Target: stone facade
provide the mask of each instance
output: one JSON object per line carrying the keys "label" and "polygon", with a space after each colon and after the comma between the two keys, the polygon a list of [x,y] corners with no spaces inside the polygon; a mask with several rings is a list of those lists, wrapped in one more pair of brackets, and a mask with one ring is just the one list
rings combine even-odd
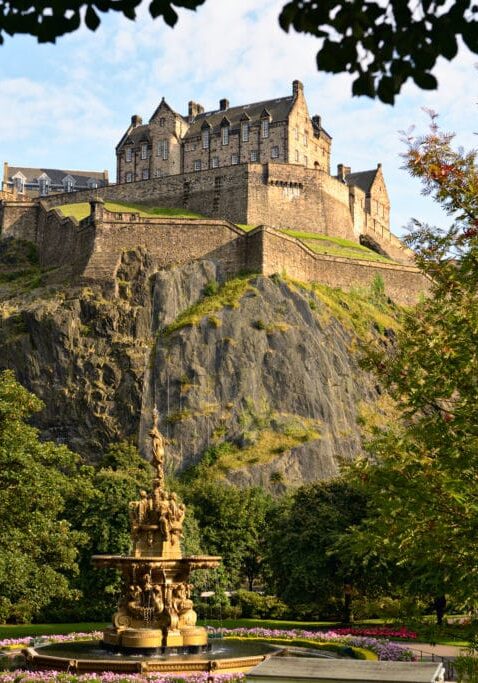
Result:
{"label": "stone facade", "polygon": [[2,237],[23,237],[37,243],[41,266],[53,269],[49,280],[63,281],[67,278],[81,284],[98,284],[109,294],[115,294],[118,286],[116,275],[124,253],[140,249],[147,252],[155,269],[160,269],[197,260],[208,260],[217,264],[219,275],[222,279],[246,270],[266,274],[285,273],[301,281],[316,281],[346,290],[356,286],[369,287],[377,275],[382,276],[387,294],[398,303],[408,305],[415,303],[429,288],[429,282],[415,266],[340,258],[315,254],[301,242],[276,230],[261,226],[247,233],[225,219],[145,218],[136,213],[106,211],[102,200],[92,199],[90,216],[79,222],[72,218],[66,218],[58,211],[49,209],[48,201],[7,203],[3,205]]}
{"label": "stone facade", "polygon": [[203,107],[194,101],[189,102],[188,115],[184,116],[173,111],[163,98],[147,125],[143,125],[141,117],[134,115],[130,125],[116,148],[117,164],[117,182],[122,183],[178,174],[196,172],[248,163],[266,164],[270,162],[294,164],[330,172],[330,160],[331,136],[322,128],[320,116],[310,117],[301,82],[294,80],[290,96],[250,104],[231,107],[228,100],[222,99],[217,110],[205,112]]}

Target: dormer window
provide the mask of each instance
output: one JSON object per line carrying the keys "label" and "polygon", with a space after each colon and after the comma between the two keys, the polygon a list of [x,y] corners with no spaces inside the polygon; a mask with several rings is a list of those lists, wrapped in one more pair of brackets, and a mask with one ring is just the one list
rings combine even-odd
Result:
{"label": "dormer window", "polygon": [[132,149],[131,147],[127,147],[125,151],[125,161],[127,162],[131,162],[132,160]]}
{"label": "dormer window", "polygon": [[242,142],[248,142],[249,140],[249,123],[245,122],[241,124],[241,136]]}
{"label": "dormer window", "polygon": [[147,155],[148,147],[147,143],[142,143],[141,146],[141,159],[147,159]]}
{"label": "dormer window", "polygon": [[62,182],[64,189],[65,192],[71,192],[73,191],[75,182],[72,176],[69,175],[64,178]]}
{"label": "dormer window", "polygon": [[90,189],[97,189],[99,186],[99,184],[97,180],[95,179],[91,179],[88,181],[88,185]]}
{"label": "dormer window", "polygon": [[44,174],[38,178],[39,190],[40,196],[44,196],[48,195],[49,191],[50,181],[49,177]]}
{"label": "dormer window", "polygon": [[222,145],[228,145],[229,143],[229,127],[228,125],[224,125],[222,129]]}
{"label": "dormer window", "polygon": [[202,136],[202,147],[203,149],[207,149],[209,148],[210,136],[209,129],[210,128],[206,127],[202,130],[201,134]]}
{"label": "dormer window", "polygon": [[18,194],[19,193],[24,193],[25,177],[22,175],[16,175],[13,179],[13,183],[14,187]]}
{"label": "dormer window", "polygon": [[269,120],[265,118],[261,120],[261,134],[262,138],[268,138],[269,136]]}

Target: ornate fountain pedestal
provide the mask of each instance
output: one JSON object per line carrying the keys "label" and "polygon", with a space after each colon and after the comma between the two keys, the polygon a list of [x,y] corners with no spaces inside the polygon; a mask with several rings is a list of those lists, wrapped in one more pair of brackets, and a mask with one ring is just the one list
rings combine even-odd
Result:
{"label": "ornate fountain pedestal", "polygon": [[180,543],[186,506],[178,502],[176,494],[167,491],[164,482],[164,440],[158,428],[158,416],[155,410],[153,416],[153,427],[151,431],[153,461],[156,471],[152,492],[141,491],[140,500],[129,503],[133,549],[132,556],[98,555],[91,557],[95,567],[121,569],[123,576],[122,594],[111,627],[103,632],[103,647],[123,653],[148,652],[173,648],[180,652],[195,653],[207,647],[207,633],[205,628],[196,626],[197,617],[191,598],[190,572],[196,569],[209,569],[218,567],[222,558],[214,556],[202,556],[182,557]]}

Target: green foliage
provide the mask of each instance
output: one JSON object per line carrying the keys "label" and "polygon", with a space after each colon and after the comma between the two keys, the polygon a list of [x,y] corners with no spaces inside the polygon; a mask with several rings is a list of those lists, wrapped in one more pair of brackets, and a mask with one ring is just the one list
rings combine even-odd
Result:
{"label": "green foliage", "polygon": [[278,598],[274,596],[264,595],[254,592],[241,589],[234,593],[231,602],[239,608],[241,617],[263,619],[280,619],[286,615],[289,610],[288,606]]}
{"label": "green foliage", "polygon": [[42,618],[49,620],[70,620],[76,618],[86,618],[102,620],[110,617],[120,586],[120,575],[114,570],[97,570],[91,567],[91,556],[95,554],[128,554],[131,544],[128,502],[137,498],[140,488],[149,488],[152,477],[152,467],[139,454],[136,448],[130,442],[121,442],[110,446],[96,467],[83,467],[82,472],[82,486],[74,505],[69,508],[68,517],[72,526],[82,532],[87,540],[81,549],[79,560],[80,573],[75,582],[75,586],[80,593],[77,601],[60,600],[43,611]]}
{"label": "green foliage", "polygon": [[361,521],[366,511],[366,497],[342,479],[329,482],[320,482],[299,488],[290,498],[286,498],[268,519],[267,562],[271,572],[271,583],[280,597],[300,614],[306,604],[309,616],[332,609],[335,616],[339,614],[344,621],[350,621],[351,600],[359,594],[365,594],[369,591],[377,592],[381,583],[378,575],[365,569],[348,552],[342,552],[337,542],[348,527]]}
{"label": "green foliage", "polygon": [[373,458],[357,462],[349,472],[370,502],[370,514],[350,535],[350,550],[374,564],[378,554],[400,567],[407,577],[405,587],[409,593],[433,600],[438,619],[443,615],[447,596],[472,607],[478,596],[478,573],[476,568],[478,511],[477,477],[478,467],[478,348],[477,344],[478,320],[478,174],[474,153],[457,152],[451,147],[452,136],[440,132],[433,117],[431,132],[422,138],[408,140],[407,165],[412,173],[423,180],[426,189],[453,217],[452,226],[445,232],[417,223],[408,241],[415,248],[420,269],[433,278],[431,296],[405,315],[392,350],[370,346],[366,366],[374,371],[394,401],[400,417],[371,426],[367,449]]}
{"label": "green foliage", "polygon": [[285,31],[292,26],[295,30],[317,36],[322,41],[317,57],[317,69],[333,73],[348,72],[356,76],[352,86],[352,94],[379,98],[382,102],[392,104],[406,81],[412,79],[418,87],[427,90],[436,88],[438,84],[432,73],[439,56],[451,60],[456,56],[458,49],[458,38],[462,39],[471,51],[478,53],[477,24],[472,1],[453,2],[445,6],[423,1],[412,7],[406,3],[396,0],[383,5],[372,0],[364,3],[337,2],[333,0],[289,0],[282,10],[279,21]]}
{"label": "green foliage", "polygon": [[272,498],[262,490],[255,488],[240,490],[229,485],[207,479],[196,481],[185,488],[183,493],[188,506],[188,514],[191,507],[199,526],[204,552],[223,556],[229,588],[239,586],[242,579],[246,579],[251,589],[254,581],[259,576],[262,568],[262,546],[266,528],[266,514],[272,505]]}
{"label": "green foliage", "polygon": [[15,379],[14,374],[8,370],[0,373],[0,517],[2,521],[0,528],[0,544],[2,551],[0,558],[0,621],[30,621],[50,601],[72,596],[69,578],[77,572],[77,545],[85,541],[84,535],[73,530],[66,518],[66,501],[79,494],[78,459],[66,447],[39,441],[38,431],[26,423],[27,418],[44,407],[42,402],[23,388]]}

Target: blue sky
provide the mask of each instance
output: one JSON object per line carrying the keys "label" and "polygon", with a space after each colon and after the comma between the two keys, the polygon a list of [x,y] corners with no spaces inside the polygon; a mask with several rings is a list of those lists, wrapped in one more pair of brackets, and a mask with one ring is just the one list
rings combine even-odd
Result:
{"label": "blue sky", "polygon": [[195,12],[181,11],[177,26],[171,30],[160,20],[152,21],[144,4],[135,23],[114,15],[106,15],[95,34],[84,29],[58,40],[56,45],[39,45],[29,37],[7,38],[0,50],[0,108],[3,124],[0,130],[0,160],[17,165],[93,170],[109,169],[111,179],[115,179],[115,146],[135,112],[148,120],[163,95],[173,108],[185,114],[190,98],[210,109],[217,109],[219,98],[227,97],[233,105],[290,94],[293,79],[302,79],[311,114],[320,114],[325,128],[333,137],[332,170],[339,162],[352,166],[352,170],[366,170],[382,162],[392,204],[392,228],[399,235],[411,216],[446,226],[448,218],[426,197],[420,197],[420,184],[400,169],[402,147],[399,132],[415,124],[418,132],[424,132],[428,124],[423,106],[438,110],[442,127],[457,133],[457,143],[467,147],[476,146],[477,94],[476,56],[463,48],[454,62],[441,61],[437,73],[440,84],[438,91],[424,92],[412,85],[407,85],[394,108],[366,98],[351,98],[349,76],[319,74],[315,68],[316,40],[309,36],[283,33],[276,21],[284,0],[208,0]]}

